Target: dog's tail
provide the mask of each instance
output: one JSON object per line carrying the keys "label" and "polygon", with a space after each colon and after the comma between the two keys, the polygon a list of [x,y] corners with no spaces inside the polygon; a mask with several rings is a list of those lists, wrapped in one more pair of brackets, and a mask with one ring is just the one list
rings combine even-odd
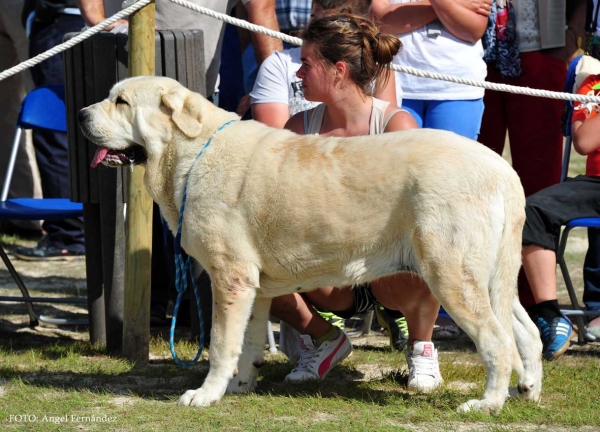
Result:
{"label": "dog's tail", "polygon": [[[517,296],[517,279],[521,264],[522,232],[525,219],[525,200],[522,187],[514,171],[512,176],[505,177],[503,200],[503,224],[497,251],[495,265],[488,285],[491,307],[496,317],[513,342],[516,357],[514,361],[520,361],[517,353],[513,329],[513,301]],[[518,370],[521,366],[515,363],[514,367]]]}

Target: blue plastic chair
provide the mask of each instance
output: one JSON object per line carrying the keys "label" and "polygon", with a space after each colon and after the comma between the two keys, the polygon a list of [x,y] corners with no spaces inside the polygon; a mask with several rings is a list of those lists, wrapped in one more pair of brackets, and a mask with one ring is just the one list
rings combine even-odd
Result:
{"label": "blue plastic chair", "polygon": [[[26,220],[73,219],[83,226],[79,218],[83,216],[83,205],[79,203],[74,203],[67,199],[45,198],[41,199],[29,198],[7,199],[18,149],[23,129],[44,129],[66,133],[67,127],[64,89],[63,85],[50,85],[37,88],[29,93],[22,102],[17,123],[17,128],[0,200],[0,220]],[[61,303],[86,304],[88,299],[76,298],[61,298],[31,297],[24,283],[12,264],[2,245],[0,243],[0,256],[21,292],[21,297],[9,296],[0,296],[0,301],[25,302],[30,319],[30,325],[33,327],[38,325],[40,321],[52,324],[86,324],[88,320],[75,320],[51,318],[37,315],[31,303]]]}
{"label": "blue plastic chair", "polygon": [[[570,299],[573,309],[561,311],[566,315],[572,316],[578,328],[578,343],[584,343],[587,341],[594,341],[596,338],[585,330],[585,325],[584,316],[599,316],[600,312],[587,311],[581,308],[577,299],[577,295],[571,279],[567,265],[564,256],[569,234],[573,228],[600,228],[600,218],[578,218],[565,223],[563,231],[558,240],[557,259]],[[561,182],[566,179],[568,172],[572,142],[571,132],[571,125],[574,102],[566,101],[566,115],[564,128],[565,144],[562,167]],[[564,89],[565,93],[571,93],[575,91],[574,86],[577,73],[577,66],[583,56],[579,56],[572,60],[570,64]]]}

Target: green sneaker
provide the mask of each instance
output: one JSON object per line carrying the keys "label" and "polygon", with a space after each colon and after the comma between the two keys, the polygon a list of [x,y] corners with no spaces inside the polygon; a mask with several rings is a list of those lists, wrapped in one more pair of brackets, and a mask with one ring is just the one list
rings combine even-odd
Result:
{"label": "green sneaker", "polygon": [[390,338],[390,348],[394,350],[400,351],[404,350],[407,345],[408,339],[408,329],[405,317],[398,318],[394,318],[389,315],[383,307],[374,307],[377,321],[381,327],[385,329]]}
{"label": "green sneaker", "polygon": [[315,308],[320,315],[327,321],[334,326],[335,326],[343,330],[345,329],[345,320],[331,312],[323,311],[319,310]]}

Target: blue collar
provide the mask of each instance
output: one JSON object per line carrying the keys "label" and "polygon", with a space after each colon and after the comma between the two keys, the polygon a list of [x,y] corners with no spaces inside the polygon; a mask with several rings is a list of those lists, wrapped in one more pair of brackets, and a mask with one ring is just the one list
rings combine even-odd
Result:
{"label": "blue collar", "polygon": [[230,120],[219,127],[207,141],[202,148],[196,157],[189,170],[186,178],[182,200],[178,220],[178,225],[177,234],[175,240],[175,252],[176,254],[181,252],[180,240],[181,234],[182,224],[187,195],[187,188],[188,184],[189,176],[193,167],[195,163],[201,156],[217,134],[228,126],[237,121],[238,120]]}

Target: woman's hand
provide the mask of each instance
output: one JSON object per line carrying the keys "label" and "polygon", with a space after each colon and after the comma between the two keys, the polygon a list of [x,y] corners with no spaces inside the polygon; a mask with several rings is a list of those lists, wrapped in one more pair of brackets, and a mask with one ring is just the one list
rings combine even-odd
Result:
{"label": "woman's hand", "polygon": [[481,39],[487,27],[488,21],[487,16],[475,11],[474,9],[483,10],[487,7],[471,3],[479,0],[429,0],[438,18],[449,32],[457,38],[469,43],[474,44]]}
{"label": "woman's hand", "polygon": [[480,15],[487,17],[490,15],[491,11],[492,4],[492,0],[456,0],[456,2],[460,4],[466,8]]}
{"label": "woman's hand", "polygon": [[437,19],[436,15],[428,0],[423,0],[405,3],[390,4],[388,0],[372,0],[371,14],[380,24],[381,32],[398,35],[409,33],[428,24]]}

